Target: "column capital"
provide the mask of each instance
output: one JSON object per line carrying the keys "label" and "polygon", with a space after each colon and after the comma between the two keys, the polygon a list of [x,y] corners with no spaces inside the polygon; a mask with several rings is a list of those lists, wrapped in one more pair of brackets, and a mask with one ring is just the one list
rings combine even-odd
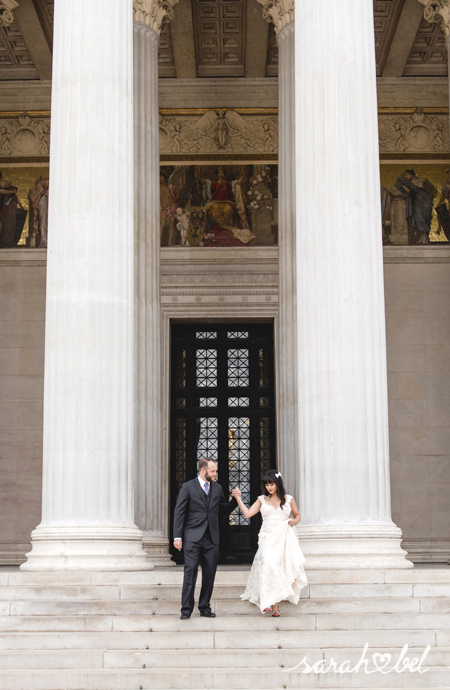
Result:
{"label": "column capital", "polygon": [[275,27],[275,33],[278,34],[284,26],[291,22],[293,22],[295,18],[295,0],[257,0],[263,7],[262,13],[265,20],[269,23],[273,23]]}
{"label": "column capital", "polygon": [[170,22],[174,16],[173,6],[180,0],[133,0],[133,21],[142,23],[150,27],[160,36],[161,27],[164,22]]}
{"label": "column capital", "polygon": [[0,27],[11,25],[14,20],[13,10],[18,7],[18,3],[14,0],[0,0]]}
{"label": "column capital", "polygon": [[441,25],[447,40],[450,36],[450,0],[418,0],[424,7],[424,17],[427,22],[432,23],[436,23],[442,20],[442,24]]}

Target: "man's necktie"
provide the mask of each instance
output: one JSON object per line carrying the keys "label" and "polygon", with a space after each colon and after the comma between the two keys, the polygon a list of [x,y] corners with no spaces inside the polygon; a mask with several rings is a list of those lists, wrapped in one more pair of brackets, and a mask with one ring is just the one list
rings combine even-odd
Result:
{"label": "man's necktie", "polygon": [[209,494],[209,483],[205,482],[203,486],[203,488],[207,497]]}

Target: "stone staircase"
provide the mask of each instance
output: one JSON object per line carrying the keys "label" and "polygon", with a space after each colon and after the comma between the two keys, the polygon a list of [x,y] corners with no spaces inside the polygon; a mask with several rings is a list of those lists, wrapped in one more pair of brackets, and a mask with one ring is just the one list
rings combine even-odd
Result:
{"label": "stone staircase", "polygon": [[[249,570],[222,568],[217,574],[213,605],[217,619],[200,618],[196,610],[189,621],[179,620],[182,569],[156,569],[151,572],[105,573],[22,573],[16,568],[0,567],[0,690],[149,690],[217,688],[221,690],[343,688],[450,688],[450,567],[416,567],[408,571],[308,571],[309,587],[303,590],[299,607],[281,604],[282,618],[263,617],[255,607],[239,600]],[[324,659],[326,668],[333,657],[337,665],[347,660],[352,668],[359,660],[366,642],[369,646],[366,655],[372,673],[322,674],[291,671],[306,656],[309,665]],[[420,672],[384,673],[377,671],[371,659],[374,652],[392,654],[392,661],[386,665],[385,672],[394,665],[404,644],[409,644],[408,657],[420,659],[427,645],[431,647]]]}

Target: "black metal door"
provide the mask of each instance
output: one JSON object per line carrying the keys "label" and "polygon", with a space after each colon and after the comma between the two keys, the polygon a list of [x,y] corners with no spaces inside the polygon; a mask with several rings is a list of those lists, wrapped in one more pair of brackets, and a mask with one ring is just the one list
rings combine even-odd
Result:
{"label": "black metal door", "polygon": [[[231,499],[231,489],[239,485],[244,503],[249,506],[261,493],[261,478],[268,469],[276,467],[273,337],[273,326],[268,324],[181,324],[172,326],[171,407],[170,458],[171,486],[171,519],[178,494],[182,483],[197,476],[197,461],[204,457],[211,457],[218,462],[218,481]],[[221,520],[220,562],[225,563],[251,563],[257,547],[257,536],[260,525],[259,516],[249,521],[236,509],[230,516]],[[172,548],[174,559],[180,562],[180,554]]]}

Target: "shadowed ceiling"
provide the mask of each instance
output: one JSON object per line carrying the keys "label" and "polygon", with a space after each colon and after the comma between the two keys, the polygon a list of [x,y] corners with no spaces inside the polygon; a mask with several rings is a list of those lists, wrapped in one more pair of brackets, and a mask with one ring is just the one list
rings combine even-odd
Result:
{"label": "shadowed ceiling", "polygon": [[[261,6],[256,0],[182,0],[175,6],[175,19],[162,27],[159,55],[159,77],[260,77],[277,75],[278,53],[274,29],[262,19]],[[417,0],[374,0],[374,27],[378,76],[447,76],[447,54],[443,32],[439,24],[429,24],[423,20],[422,7]],[[15,20],[12,25],[0,28],[0,80],[25,80],[50,79],[53,24],[53,0],[19,0],[19,7],[15,12]]]}

